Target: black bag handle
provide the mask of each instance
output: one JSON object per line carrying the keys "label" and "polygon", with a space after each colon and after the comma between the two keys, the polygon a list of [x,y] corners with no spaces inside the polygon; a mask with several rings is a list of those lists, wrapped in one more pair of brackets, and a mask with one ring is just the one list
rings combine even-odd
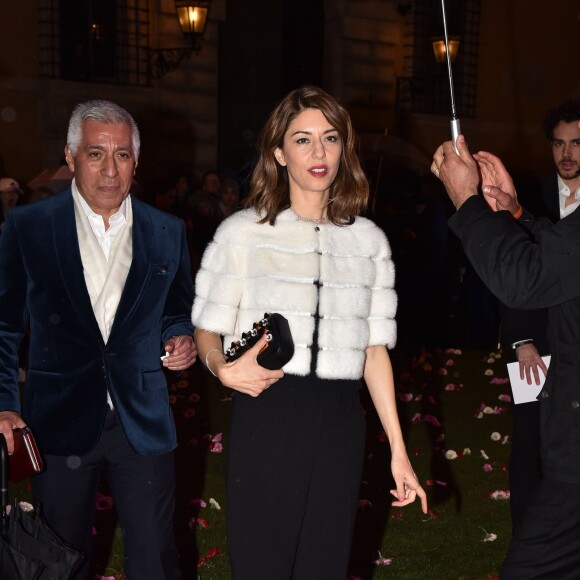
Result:
{"label": "black bag handle", "polygon": [[8,453],[6,440],[3,434],[0,434],[0,521],[0,533],[4,534],[8,529],[8,518],[7,514],[8,496]]}

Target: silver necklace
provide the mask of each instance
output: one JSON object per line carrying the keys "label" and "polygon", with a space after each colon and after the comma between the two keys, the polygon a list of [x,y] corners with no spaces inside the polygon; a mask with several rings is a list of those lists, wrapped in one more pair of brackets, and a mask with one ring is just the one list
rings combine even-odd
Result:
{"label": "silver necklace", "polygon": [[298,220],[302,221],[307,222],[313,223],[318,225],[323,224],[328,222],[328,218],[306,218],[301,216],[295,212],[293,208],[290,208],[292,212]]}

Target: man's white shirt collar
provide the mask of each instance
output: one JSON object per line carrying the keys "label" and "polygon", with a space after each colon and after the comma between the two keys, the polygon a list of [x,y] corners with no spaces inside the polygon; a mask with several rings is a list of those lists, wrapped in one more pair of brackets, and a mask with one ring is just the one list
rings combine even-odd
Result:
{"label": "man's white shirt collar", "polygon": [[127,223],[127,209],[129,201],[129,196],[126,197],[121,204],[118,211],[109,217],[109,227],[106,231],[104,220],[102,216],[93,211],[79,191],[74,178],[71,185],[73,197],[78,200],[79,204],[87,218],[89,224],[108,262],[109,261],[112,245],[117,236]]}
{"label": "man's white shirt collar", "polygon": [[[103,226],[104,231],[104,221],[101,215],[94,212],[79,191],[74,177],[71,184],[72,191],[79,201],[82,208],[86,216],[90,219],[99,218],[100,222]],[[110,225],[112,225],[112,221],[116,221],[122,218],[126,222],[126,211],[128,195],[121,204],[118,211],[109,218]]]}
{"label": "man's white shirt collar", "polygon": [[567,184],[563,180],[558,173],[557,177],[559,192],[559,197],[560,219],[568,215],[574,211],[580,203],[580,186],[574,193],[574,197],[575,201],[566,206],[566,200],[571,195],[571,191]]}

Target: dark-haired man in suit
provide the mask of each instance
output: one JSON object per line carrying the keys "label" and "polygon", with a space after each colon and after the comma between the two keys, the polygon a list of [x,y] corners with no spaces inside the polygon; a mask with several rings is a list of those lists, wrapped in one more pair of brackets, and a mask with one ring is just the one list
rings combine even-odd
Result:
{"label": "dark-haired man in suit", "polygon": [[[101,473],[108,479],[123,532],[126,577],[136,580],[178,579],[179,565],[173,535],[174,487],[173,449],[176,445],[176,434],[160,355],[166,368],[177,371],[187,368],[197,359],[190,316],[193,292],[184,225],[179,220],[142,203],[129,194],[141,146],[137,127],[129,112],[109,101],[90,101],[77,106],[70,119],[65,155],[74,178],[70,188],[45,201],[11,211],[0,239],[0,429],[6,437],[9,453],[13,447],[12,429],[30,424],[45,459],[45,472],[32,478],[34,499],[42,504],[46,520],[65,541],[89,555],[97,486]],[[22,415],[16,374],[18,346],[24,330],[26,312],[30,323],[30,352]],[[74,578],[86,579],[89,566],[88,557]]]}

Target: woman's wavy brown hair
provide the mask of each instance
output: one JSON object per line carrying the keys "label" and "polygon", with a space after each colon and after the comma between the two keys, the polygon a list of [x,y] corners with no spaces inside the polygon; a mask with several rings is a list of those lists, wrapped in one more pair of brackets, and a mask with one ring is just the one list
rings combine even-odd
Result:
{"label": "woman's wavy brown hair", "polygon": [[259,159],[252,176],[250,194],[244,206],[254,208],[263,218],[260,222],[274,225],[278,214],[290,206],[290,195],[287,169],[276,161],[274,154],[276,148],[283,146],[284,135],[292,121],[303,111],[309,109],[316,109],[321,111],[326,119],[339,134],[342,141],[342,152],[338,172],[330,188],[327,210],[328,219],[338,225],[347,225],[353,223],[355,216],[359,215],[366,209],[369,193],[369,186],[355,149],[356,141],[349,113],[331,96],[317,86],[305,86],[289,93],[277,106],[271,114],[262,130],[258,146]]}

